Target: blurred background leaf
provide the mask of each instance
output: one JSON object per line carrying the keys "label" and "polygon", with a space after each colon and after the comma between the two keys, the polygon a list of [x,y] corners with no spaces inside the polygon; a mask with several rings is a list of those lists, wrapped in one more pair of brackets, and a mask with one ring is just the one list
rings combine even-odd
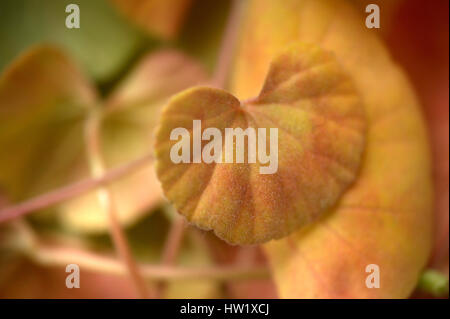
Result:
{"label": "blurred background leaf", "polygon": [[80,62],[89,75],[98,82],[104,82],[114,77],[141,48],[146,45],[146,37],[139,31],[122,19],[107,0],[80,0],[76,1],[80,8],[80,29],[68,29],[65,25],[65,20],[68,15],[65,11],[66,6],[74,1],[68,0],[1,0],[0,5],[0,71],[22,51],[34,44],[45,42],[63,47]]}
{"label": "blurred background leaf", "polygon": [[118,0],[111,0],[112,3],[126,16],[137,25],[150,33],[161,37],[165,39],[171,39],[176,36],[184,20],[185,14],[190,7],[193,0]]}
{"label": "blurred background leaf", "polygon": [[40,46],[31,49],[14,61],[0,77],[0,153],[0,185],[11,202],[18,201],[51,189],[71,179],[70,169],[78,157],[83,161],[82,142],[82,123],[88,112],[96,103],[96,94],[90,84],[76,66],[61,50],[52,47]]}
{"label": "blurred background leaf", "polygon": [[[363,99],[368,122],[366,150],[357,180],[328,214],[309,229],[301,230],[286,238],[268,243],[265,247],[281,297],[288,298],[407,298],[415,287],[419,275],[426,264],[431,246],[432,228],[432,201],[430,163],[425,124],[420,113],[420,105],[406,77],[391,59],[388,51],[374,33],[363,26],[363,12],[357,12],[345,1],[290,0],[281,2],[273,0],[253,0],[244,26],[238,61],[234,74],[234,91],[242,98],[252,97],[258,92],[272,57],[279,50],[294,41],[319,44],[322,48],[333,52],[340,63],[351,75]],[[372,262],[381,267],[381,289],[367,289],[364,283],[366,278],[365,267]]]}

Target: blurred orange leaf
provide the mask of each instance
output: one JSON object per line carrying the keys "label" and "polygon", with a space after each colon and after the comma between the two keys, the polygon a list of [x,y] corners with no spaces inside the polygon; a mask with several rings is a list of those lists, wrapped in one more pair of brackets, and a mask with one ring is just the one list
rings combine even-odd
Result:
{"label": "blurred orange leaf", "polygon": [[[430,159],[424,124],[416,97],[404,75],[391,60],[387,52],[374,33],[363,27],[364,17],[355,12],[352,7],[343,1],[259,0],[251,2],[247,14],[233,80],[233,90],[241,99],[253,96],[262,82],[272,59],[286,46],[299,41],[316,44],[334,53],[341,64],[351,76],[361,95],[368,121],[367,134],[367,143],[360,172],[354,184],[344,195],[333,209],[315,224],[284,239],[266,244],[265,249],[270,260],[281,297],[288,298],[405,298],[411,293],[428,258],[431,242],[431,214],[432,198],[430,172]],[[381,287],[377,289],[368,289],[365,284],[368,274],[365,270],[368,264],[377,264],[380,268]]]}
{"label": "blurred orange leaf", "polygon": [[435,212],[435,242],[431,265],[441,269],[448,275],[449,245],[449,41],[449,1],[442,1],[398,0],[399,4],[391,17],[390,27],[382,29],[389,47],[396,60],[404,66],[413,83],[422,102],[425,116],[427,120],[433,158],[433,172],[435,196],[434,208]]}
{"label": "blurred orange leaf", "polygon": [[183,20],[186,12],[189,8],[193,0],[111,0],[115,6],[135,23],[151,33],[155,34],[166,39],[170,39],[176,36]]}

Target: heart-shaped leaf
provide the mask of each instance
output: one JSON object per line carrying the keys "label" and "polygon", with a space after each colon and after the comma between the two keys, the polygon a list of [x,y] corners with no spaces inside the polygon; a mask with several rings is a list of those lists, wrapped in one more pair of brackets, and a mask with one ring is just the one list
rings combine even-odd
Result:
{"label": "heart-shaped leaf", "polygon": [[[232,243],[243,244],[254,244],[285,236],[316,219],[334,205],[356,176],[364,145],[365,120],[360,100],[352,83],[332,55],[314,46],[293,46],[281,54],[273,61],[263,88],[258,97],[242,103],[229,93],[215,88],[199,87],[190,89],[175,96],[164,109],[156,140],[157,173],[166,196],[188,220],[202,228],[211,229],[220,237]],[[217,130],[213,140],[211,136],[203,139],[203,163],[194,163],[196,155],[188,155],[189,162],[177,163],[172,161],[171,154],[180,142],[171,138],[172,131],[178,128],[194,131],[188,138],[191,146],[196,142],[196,133],[200,144],[202,130],[193,127],[194,120],[200,120],[203,129]],[[258,133],[258,157],[256,161],[256,136],[253,143],[247,138],[233,142],[233,136],[229,131],[237,128]],[[205,161],[205,149],[218,141],[218,146],[214,148],[215,162]],[[268,140],[270,127],[270,143],[261,140],[261,135],[267,133]],[[237,153],[246,154],[239,161]],[[271,154],[269,162],[262,155]],[[251,161],[252,149],[255,156]],[[235,162],[232,154],[236,153]]]}
{"label": "heart-shaped leaf", "polygon": [[[367,118],[367,142],[360,173],[355,183],[328,214],[311,227],[297,232],[290,237],[264,245],[272,265],[281,298],[405,298],[412,292],[429,253],[431,237],[431,198],[430,161],[425,129],[416,97],[404,75],[393,62],[373,31],[364,27],[364,18],[344,1],[312,0],[254,0],[249,4],[233,79],[233,90],[241,99],[253,96],[263,81],[271,60],[286,46],[299,41],[314,43],[335,53],[337,59],[349,73],[362,97]],[[371,264],[379,265],[380,288],[370,288],[366,286],[366,281],[371,272],[366,272],[366,267]]]}

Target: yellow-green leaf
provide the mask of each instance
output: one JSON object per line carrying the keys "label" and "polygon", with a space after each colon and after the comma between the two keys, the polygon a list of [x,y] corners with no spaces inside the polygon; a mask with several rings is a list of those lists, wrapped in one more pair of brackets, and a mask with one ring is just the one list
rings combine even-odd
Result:
{"label": "yellow-green leaf", "polygon": [[[5,0],[0,2],[0,42],[2,46],[0,53],[0,72],[20,53],[37,44],[49,44],[64,48],[70,55],[91,78],[106,84],[115,79],[142,47],[146,45],[148,39],[138,30],[119,15],[108,0],[60,0],[56,1],[48,0]],[[80,12],[80,29],[69,29],[65,23],[67,17],[73,17],[73,13],[65,12],[68,4],[75,4],[79,6]]]}
{"label": "yellow-green leaf", "polygon": [[82,147],[82,122],[91,106],[96,102],[94,91],[77,68],[64,53],[55,48],[42,46],[31,49],[18,58],[5,71],[0,77],[0,186],[11,201],[17,201],[55,187],[60,186],[62,182],[70,180],[72,176],[68,172],[68,168],[72,166],[77,159],[83,159]]}
{"label": "yellow-green leaf", "polygon": [[[242,99],[254,96],[262,82],[273,57],[286,46],[299,41],[315,44],[334,53],[338,60],[349,73],[361,95],[368,122],[366,147],[360,172],[354,184],[329,213],[309,228],[301,230],[287,238],[267,244],[265,248],[272,266],[281,298],[405,298],[411,293],[427,260],[430,248],[431,234],[431,198],[430,159],[424,124],[416,97],[407,79],[391,59],[388,53],[374,33],[364,26],[364,16],[359,14],[345,1],[321,0],[255,0],[250,3],[246,17],[233,80],[233,92]],[[365,283],[368,275],[365,268],[370,264],[377,264],[380,270],[380,288],[368,288]]]}
{"label": "yellow-green leaf", "polygon": [[[274,59],[259,97],[242,102],[224,90],[202,87],[190,89],[175,96],[164,109],[156,139],[157,173],[166,196],[187,219],[202,228],[211,229],[220,237],[231,243],[240,244],[251,244],[265,242],[275,238],[280,238],[312,222],[334,205],[356,176],[364,145],[365,121],[361,102],[351,81],[336,61],[333,55],[315,46],[303,45],[289,48]],[[174,163],[171,158],[171,152],[179,141],[170,139],[172,130],[180,127],[192,132],[194,120],[201,120],[202,129],[216,128],[222,133],[212,141],[203,139],[203,163],[192,163],[192,153],[190,162]],[[236,128],[245,129],[258,129],[256,134],[261,134],[260,129],[266,132],[268,138],[275,137],[276,145],[268,142],[266,153],[275,153],[276,168],[270,170],[260,157],[254,162],[247,160],[251,145],[248,138],[239,142],[238,138],[227,150],[227,130]],[[220,161],[204,163],[206,146],[216,142],[217,138],[220,145],[214,153]],[[226,160],[228,151],[245,154],[240,162]],[[272,128],[278,128],[278,137],[272,136]],[[194,133],[189,135],[190,145],[194,143]],[[258,153],[261,147],[258,135]]]}

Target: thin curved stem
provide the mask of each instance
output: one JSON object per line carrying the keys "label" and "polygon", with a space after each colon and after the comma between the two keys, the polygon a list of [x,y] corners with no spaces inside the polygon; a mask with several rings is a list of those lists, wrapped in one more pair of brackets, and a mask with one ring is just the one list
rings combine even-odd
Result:
{"label": "thin curved stem", "polygon": [[[127,269],[129,275],[135,287],[137,292],[141,298],[148,298],[148,290],[145,282],[141,276],[124,233],[117,217],[117,210],[112,193],[106,186],[101,186],[97,191],[98,198],[100,205],[107,214],[109,218],[110,234],[113,240],[114,245],[117,252]],[[99,135],[101,122],[101,118],[97,111],[94,111],[87,121],[85,129],[86,135],[86,147],[90,164],[91,174],[95,177],[99,177],[105,175],[105,167],[101,149],[101,139]]]}
{"label": "thin curved stem", "polygon": [[229,72],[233,58],[233,53],[237,42],[239,29],[244,6],[246,1],[242,0],[233,0],[232,6],[230,12],[229,18],[228,18],[224,36],[221,45],[217,62],[213,76],[212,83],[216,86],[220,88],[225,87],[228,77]]}
{"label": "thin curved stem", "polygon": [[[173,220],[168,234],[165,243],[161,260],[161,266],[172,266],[175,264],[176,258],[180,249],[185,230],[186,225],[184,219],[180,216],[175,216],[174,220]],[[156,297],[161,298],[164,294],[167,285],[163,282],[158,284]]]}
{"label": "thin curved stem", "polygon": [[86,179],[57,189],[42,195],[32,198],[21,203],[5,207],[0,209],[0,223],[22,216],[41,209],[47,208],[83,194],[112,182],[136,171],[142,168],[153,160],[153,154],[149,153],[141,158],[135,160],[111,170],[100,176]]}
{"label": "thin curved stem", "polygon": [[[247,266],[243,267],[239,266],[225,266],[193,267],[170,266],[143,264],[137,264],[142,276],[150,280],[176,280],[211,279],[224,281],[241,280],[246,280],[262,278],[268,278],[270,274],[268,267],[264,266]],[[73,247],[57,246],[39,244],[33,249],[28,251],[29,257],[40,264],[47,265],[66,265],[72,263],[76,263],[82,269],[86,269],[114,275],[127,276],[128,272],[123,263],[113,257],[90,252],[84,249],[78,249]]]}

